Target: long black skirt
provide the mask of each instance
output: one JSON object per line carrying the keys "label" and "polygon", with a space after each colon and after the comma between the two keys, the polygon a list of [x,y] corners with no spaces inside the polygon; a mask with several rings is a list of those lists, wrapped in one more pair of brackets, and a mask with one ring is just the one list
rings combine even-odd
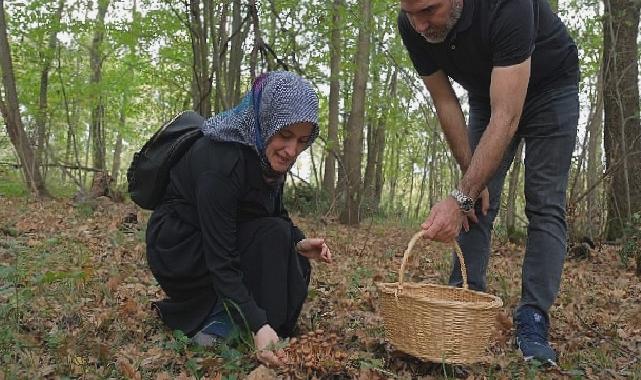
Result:
{"label": "long black skirt", "polygon": [[[265,311],[268,322],[282,338],[291,335],[307,295],[311,271],[309,260],[296,252],[292,234],[293,228],[292,223],[280,217],[265,217],[255,219],[238,225],[237,234],[237,241],[243,277],[242,282],[248,289],[257,305]],[[211,281],[211,273],[203,273],[204,256],[199,231],[179,233],[183,237],[177,240],[175,246],[167,243],[167,233],[192,228],[181,221],[174,213],[154,213],[149,222],[147,233],[147,256],[150,268],[156,279],[168,297],[154,305],[164,323],[171,329],[180,330],[190,336],[199,331],[217,303],[219,293]],[[171,264],[187,258],[194,264],[188,266]],[[235,319],[242,326],[242,316],[235,315]],[[190,273],[177,273],[188,269]],[[162,248],[157,242],[162,240]]]}

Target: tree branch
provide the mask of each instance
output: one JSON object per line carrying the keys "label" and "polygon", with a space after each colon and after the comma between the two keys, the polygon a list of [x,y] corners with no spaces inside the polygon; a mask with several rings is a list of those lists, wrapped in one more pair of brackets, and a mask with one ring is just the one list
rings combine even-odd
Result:
{"label": "tree branch", "polygon": [[[41,168],[45,166],[50,167],[56,167],[64,169],[75,170],[81,170],[93,172],[102,172],[106,170],[102,169],[98,169],[90,167],[87,167],[79,165],[74,165],[62,163],[49,163],[40,165]],[[13,167],[14,169],[18,169],[22,168],[22,164],[18,163],[10,162],[0,162],[0,165]]]}

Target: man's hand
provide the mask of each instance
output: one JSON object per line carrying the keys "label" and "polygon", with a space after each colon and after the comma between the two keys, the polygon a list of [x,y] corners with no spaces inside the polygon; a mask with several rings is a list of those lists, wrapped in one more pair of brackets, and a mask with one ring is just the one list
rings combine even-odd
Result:
{"label": "man's hand", "polygon": [[447,198],[439,202],[431,209],[430,214],[426,220],[421,226],[424,231],[423,237],[432,240],[442,242],[451,242],[457,237],[463,225],[467,225],[467,218],[459,208],[458,204],[454,198],[448,196]]}
{"label": "man's hand", "polygon": [[254,335],[254,341],[256,349],[256,355],[258,360],[262,363],[268,366],[279,366],[282,364],[273,350],[273,346],[279,342],[279,338],[277,334],[269,324],[264,324]]}
{"label": "man's hand", "polygon": [[321,261],[327,263],[332,263],[332,257],[331,252],[329,248],[324,239],[320,238],[308,238],[300,241],[296,244],[296,248],[297,252],[303,256],[313,259]]}
{"label": "man's hand", "polygon": [[[486,186],[478,196],[477,200],[480,199],[481,201],[481,211],[484,216],[487,215],[489,208],[489,192]],[[479,223],[478,217],[476,214],[476,209],[472,210],[474,211],[466,215],[466,220],[463,225],[465,231],[469,231],[469,222],[475,223]]]}

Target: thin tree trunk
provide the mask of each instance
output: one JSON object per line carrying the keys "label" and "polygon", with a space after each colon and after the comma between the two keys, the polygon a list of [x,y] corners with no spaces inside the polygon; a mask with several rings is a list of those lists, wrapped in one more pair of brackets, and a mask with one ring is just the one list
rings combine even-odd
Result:
{"label": "thin tree trunk", "polygon": [[98,0],[98,11],[94,33],[90,50],[90,59],[91,75],[90,84],[95,90],[96,97],[95,104],[91,112],[91,129],[93,141],[93,167],[100,170],[106,169],[106,134],[104,126],[104,106],[100,88],[102,77],[102,66],[103,62],[102,45],[104,37],[105,27],[104,23],[106,14],[109,4],[109,0]]}
{"label": "thin tree trunk", "polygon": [[340,33],[342,21],[341,18],[341,8],[344,0],[334,0],[332,7],[332,27],[330,39],[330,82],[329,97],[328,134],[326,148],[328,152],[325,161],[325,169],[323,179],[323,191],[330,199],[334,199],[335,195],[336,164],[335,155],[337,154],[338,138],[339,110],[340,88],[341,43]]}
{"label": "thin tree trunk", "polygon": [[[62,77],[61,69],[62,65],[60,58],[60,49],[58,46],[57,61],[57,70],[60,88],[63,100],[66,120],[68,128],[67,132],[68,144],[73,150],[76,167],[81,167],[78,143],[75,132],[76,118],[77,113],[76,110],[77,106],[74,102],[74,110],[72,112],[67,95],[66,90],[65,82]],[[78,171],[79,182],[81,185],[84,183],[82,171]],[[67,150],[65,157],[65,164],[69,164],[69,158],[70,154]],[[70,138],[71,143],[68,142]]]}
{"label": "thin tree trunk", "polygon": [[[368,208],[371,206],[371,200],[373,196],[374,186],[374,176],[376,147],[375,146],[375,135],[374,131],[377,129],[378,119],[374,118],[376,113],[374,110],[368,118],[366,129],[366,145],[365,169],[363,177],[362,196],[364,205]],[[378,97],[374,96],[369,100],[376,104],[379,102]],[[371,92],[374,93],[378,91],[377,86],[373,85]]]}
{"label": "thin tree trunk", "polygon": [[47,47],[41,54],[42,64],[39,97],[39,108],[36,117],[36,133],[37,137],[36,148],[36,166],[40,168],[45,158],[44,154],[46,145],[47,135],[48,105],[48,93],[49,73],[51,65],[52,57],[55,53],[57,44],[57,36],[62,12],[64,5],[64,0],[59,0],[57,8],[52,21],[52,28],[49,37]]}
{"label": "thin tree trunk", "polygon": [[431,154],[429,173],[431,174],[429,177],[430,189],[429,196],[429,209],[431,209],[435,203],[435,199],[437,195],[436,190],[436,169],[438,165],[438,145],[435,144],[435,142],[438,137],[438,133],[436,132],[436,128],[433,128],[432,140],[434,145]]}
{"label": "thin tree trunk", "polygon": [[363,18],[359,30],[357,48],[355,60],[356,64],[356,69],[353,82],[352,103],[344,145],[347,183],[346,203],[340,219],[343,224],[356,225],[360,224],[361,174],[361,160],[363,140],[363,130],[365,107],[365,98],[368,76],[370,45],[371,0],[359,0],[359,13]]}
{"label": "thin tree trunk", "polygon": [[410,219],[413,201],[414,183],[414,152],[412,152],[411,155],[412,156],[410,160],[409,166],[410,166],[409,174],[410,178],[410,183],[409,194],[407,198],[408,200],[408,205],[406,211],[406,219]]}
{"label": "thin tree trunk", "polygon": [[415,211],[415,218],[419,217],[420,206],[422,205],[426,184],[427,180],[427,176],[429,163],[429,158],[431,143],[430,145],[428,140],[425,146],[425,154],[423,164],[423,169],[421,181],[420,185],[419,196],[416,206]]}
{"label": "thin tree trunk", "polygon": [[[386,131],[387,119],[390,109],[388,105],[385,110],[385,114],[382,115],[377,127],[376,136],[376,163],[375,174],[374,197],[374,203],[375,209],[378,209],[380,205],[382,192],[384,181],[383,171],[384,167],[384,154],[386,146]],[[389,93],[390,99],[396,99],[397,77],[397,70],[395,69],[390,80]]]}
{"label": "thin tree trunk", "polygon": [[[599,181],[603,171],[601,146],[603,134],[603,97],[602,67],[597,79],[596,90],[596,101],[594,113],[588,125],[587,132],[589,133],[588,152],[588,159],[586,181],[586,188],[590,189],[593,185]],[[598,195],[600,191],[596,190],[591,192],[587,195],[586,202],[587,224],[587,232],[589,239],[594,240],[600,233],[603,222],[600,203]]]}
{"label": "thin tree trunk", "polygon": [[397,138],[395,142],[392,154],[392,176],[390,182],[390,192],[389,209],[392,213],[396,211],[396,191],[398,182],[398,178],[400,158],[400,150],[399,143]]}
{"label": "thin tree trunk", "polygon": [[123,139],[120,131],[125,129],[126,119],[126,108],[127,98],[124,94],[121,108],[120,112],[119,123],[119,129],[117,133],[116,141],[114,149],[112,164],[112,171],[111,171],[114,183],[114,186],[118,184],[119,172],[120,172],[122,149],[123,143]]}
{"label": "thin tree trunk", "polygon": [[310,146],[309,151],[311,165],[313,182],[317,187],[320,181],[318,177],[318,171],[315,158],[314,157],[314,153],[313,146]]}
{"label": "thin tree trunk", "polygon": [[[374,211],[375,176],[377,152],[378,152],[377,143],[377,134],[379,130],[379,123],[383,122],[383,115],[386,115],[387,102],[381,102],[381,96],[379,88],[380,80],[380,73],[379,69],[375,67],[372,72],[371,101],[371,109],[374,110],[380,109],[380,111],[373,111],[368,119],[367,128],[367,151],[363,190],[363,194],[367,207]],[[389,84],[391,77],[391,71],[389,71],[385,80],[382,92],[383,99],[387,95]],[[375,117],[379,113],[381,116]]]}
{"label": "thin tree trunk", "polygon": [[232,19],[232,26],[233,36],[231,39],[231,44],[226,84],[227,84],[227,102],[229,105],[238,103],[240,96],[240,70],[243,53],[242,48],[242,43],[244,39],[242,33],[238,33],[242,26],[241,9],[242,5],[240,0],[233,0]]}
{"label": "thin tree trunk", "polygon": [[2,74],[2,79],[6,100],[2,98],[2,92],[0,92],[0,112],[4,118],[8,134],[18,156],[27,187],[32,195],[37,197],[48,196],[48,192],[41,174],[40,169],[36,164],[36,160],[35,153],[30,143],[22,122],[10,48],[7,31],[7,26],[4,9],[4,0],[0,0],[0,66]]}
{"label": "thin tree trunk", "polygon": [[202,62],[203,49],[206,44],[203,40],[203,35],[204,31],[201,19],[201,13],[200,8],[201,4],[200,0],[189,0],[189,34],[191,43],[192,55],[191,95],[192,105],[192,109],[198,113],[202,113],[202,96],[203,92],[202,85],[202,73],[203,69]]}
{"label": "thin tree trunk", "polygon": [[212,41],[214,41],[213,56],[212,61],[215,74],[215,85],[214,108],[214,112],[217,113],[229,108],[230,106],[225,95],[224,86],[225,77],[223,74],[223,65],[226,60],[227,52],[223,45],[227,39],[227,15],[229,7],[229,2],[223,2],[220,14],[217,39],[215,41],[212,36]]}
{"label": "thin tree trunk", "polygon": [[509,176],[506,207],[506,215],[505,220],[508,239],[514,236],[516,231],[516,206],[517,190],[519,187],[519,182],[522,164],[522,156],[524,143],[522,139],[516,151]]}
{"label": "thin tree trunk", "polygon": [[607,239],[614,240],[623,236],[626,223],[630,222],[633,214],[641,210],[641,194],[638,190],[641,186],[641,148],[641,127],[639,117],[638,56],[637,41],[641,2],[629,0],[605,0],[603,51],[604,51],[604,140],[607,168],[617,167],[612,175],[608,210]]}
{"label": "thin tree trunk", "polygon": [[211,116],[211,103],[210,99],[211,89],[211,84],[209,72],[209,46],[211,41],[208,41],[210,22],[210,15],[212,12],[212,7],[211,0],[202,0],[202,14],[200,0],[190,0],[190,35],[192,50],[192,106],[195,111],[206,117]]}

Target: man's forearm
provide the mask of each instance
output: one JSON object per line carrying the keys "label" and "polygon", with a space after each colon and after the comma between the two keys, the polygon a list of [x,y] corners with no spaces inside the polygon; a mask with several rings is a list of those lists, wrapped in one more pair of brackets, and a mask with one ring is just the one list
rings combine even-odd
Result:
{"label": "man's forearm", "polygon": [[465,194],[476,199],[499,167],[502,161],[507,148],[511,142],[518,125],[518,115],[512,115],[508,116],[504,115],[499,116],[493,115],[483,135],[472,156],[468,169],[465,173],[459,185],[459,189]]}
{"label": "man's forearm", "polygon": [[459,104],[455,104],[437,105],[437,114],[447,142],[462,172],[466,173],[471,161],[472,153],[470,148],[465,120]]}
{"label": "man's forearm", "polygon": [[490,87],[490,99],[491,115],[489,123],[478,144],[471,159],[470,165],[459,185],[459,190],[471,197],[475,200],[499,167],[517,129],[522,112],[529,80],[531,59],[527,58],[524,62],[515,65],[504,67],[497,67],[493,69]]}

